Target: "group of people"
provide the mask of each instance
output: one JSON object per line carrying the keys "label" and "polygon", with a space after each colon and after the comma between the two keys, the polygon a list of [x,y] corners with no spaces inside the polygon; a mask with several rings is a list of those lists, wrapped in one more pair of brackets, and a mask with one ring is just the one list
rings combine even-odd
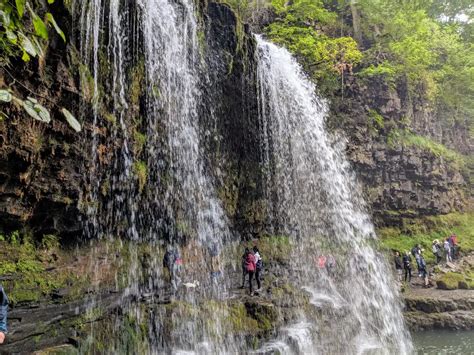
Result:
{"label": "group of people", "polygon": [[423,278],[425,287],[429,287],[429,282],[427,266],[425,259],[423,255],[424,249],[422,249],[420,243],[411,249],[411,256],[409,251],[406,251],[402,258],[398,251],[395,252],[394,263],[395,261],[395,267],[400,281],[404,281],[410,283],[412,276],[412,256],[414,257],[417,265],[418,276]]}
{"label": "group of people", "polygon": [[459,246],[457,240],[457,236],[454,234],[445,239],[442,244],[438,239],[433,240],[432,245],[432,251],[436,258],[436,262],[438,265],[445,256],[447,262],[451,262],[458,258],[459,252]]}
{"label": "group of people", "polygon": [[245,248],[244,254],[242,256],[242,284],[241,288],[244,289],[247,276],[248,276],[249,289],[250,295],[254,295],[253,286],[252,282],[254,277],[255,277],[257,284],[257,288],[256,292],[259,292],[261,289],[261,274],[263,270],[263,261],[258,248],[254,245],[253,249]]}
{"label": "group of people", "polygon": [[[427,264],[423,255],[424,251],[419,243],[413,247],[411,251],[406,251],[402,257],[398,251],[395,252],[394,261],[395,267],[400,281],[404,281],[410,283],[412,276],[412,256],[414,257],[417,266],[418,276],[423,278],[425,287],[429,287],[429,275],[427,267]],[[439,264],[444,257],[446,257],[446,262],[450,262],[458,257],[459,247],[456,235],[452,235],[446,239],[442,245],[436,238],[432,243],[432,251],[436,259],[436,264]]]}
{"label": "group of people", "polygon": [[330,253],[327,257],[324,255],[319,256],[316,261],[318,268],[322,270],[326,270],[327,274],[331,277],[333,276],[335,271],[336,265],[336,261],[333,255]]}
{"label": "group of people", "polygon": [[7,321],[8,303],[8,299],[6,294],[2,286],[0,284],[0,344],[4,343],[7,331]]}

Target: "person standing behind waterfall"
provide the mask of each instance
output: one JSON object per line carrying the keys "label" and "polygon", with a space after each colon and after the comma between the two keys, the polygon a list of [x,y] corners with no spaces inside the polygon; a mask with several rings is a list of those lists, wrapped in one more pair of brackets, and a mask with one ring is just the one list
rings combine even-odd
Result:
{"label": "person standing behind waterfall", "polygon": [[255,276],[257,284],[257,291],[260,291],[261,287],[261,282],[260,277],[263,267],[263,262],[257,246],[254,246],[253,249],[254,254],[255,258],[256,266]]}
{"label": "person standing behind waterfall", "polygon": [[241,258],[242,277],[242,284],[241,289],[244,289],[245,287],[245,282],[247,274],[248,274],[246,268],[246,257],[249,250],[248,248],[245,248],[245,250]]}
{"label": "person standing behind waterfall", "polygon": [[401,281],[402,281],[403,265],[402,258],[401,260],[400,254],[397,250],[395,253],[394,259],[395,267],[397,274],[398,280]]}
{"label": "person standing behind waterfall", "polygon": [[247,248],[246,247],[245,262],[245,268],[247,273],[249,277],[249,289],[250,295],[253,295],[252,281],[256,270],[256,266],[255,255]]}
{"label": "person standing behind waterfall", "polygon": [[404,279],[406,283],[408,278],[408,283],[410,283],[412,275],[411,272],[412,271],[411,264],[411,259],[410,254],[407,250],[405,254],[403,257],[403,264],[405,272],[405,277]]}
{"label": "person standing behind waterfall", "polygon": [[4,343],[7,331],[7,321],[8,303],[8,299],[6,294],[2,286],[0,284],[0,344]]}
{"label": "person standing behind waterfall", "polygon": [[181,270],[182,264],[182,260],[178,251],[176,248],[169,246],[166,251],[163,258],[163,266],[168,272],[171,284],[174,290],[177,290],[178,284],[180,283],[179,274]]}

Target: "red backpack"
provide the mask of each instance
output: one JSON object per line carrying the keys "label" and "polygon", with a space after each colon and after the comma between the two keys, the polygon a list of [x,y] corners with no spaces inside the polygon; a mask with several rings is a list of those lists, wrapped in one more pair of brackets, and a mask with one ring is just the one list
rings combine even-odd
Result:
{"label": "red backpack", "polygon": [[246,269],[249,272],[255,271],[256,268],[255,257],[252,253],[248,253],[246,257],[245,263]]}

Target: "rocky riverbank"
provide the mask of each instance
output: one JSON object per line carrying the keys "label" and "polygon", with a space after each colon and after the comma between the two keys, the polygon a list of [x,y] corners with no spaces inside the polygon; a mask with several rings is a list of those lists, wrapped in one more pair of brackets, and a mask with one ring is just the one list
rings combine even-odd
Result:
{"label": "rocky riverbank", "polygon": [[464,329],[474,329],[474,290],[456,290],[448,291],[436,289],[415,289],[407,292],[404,297],[406,308],[404,315],[407,323],[411,330],[415,331],[433,329],[451,329],[455,330]]}
{"label": "rocky riverbank", "polygon": [[435,266],[432,273],[431,280],[433,287],[423,289],[421,280],[415,277],[410,288],[407,288],[404,293],[405,307],[405,316],[408,326],[413,330],[444,329],[460,330],[461,329],[474,329],[474,289],[473,285],[472,274],[474,263],[474,254],[470,254],[453,263],[443,264],[439,266]]}

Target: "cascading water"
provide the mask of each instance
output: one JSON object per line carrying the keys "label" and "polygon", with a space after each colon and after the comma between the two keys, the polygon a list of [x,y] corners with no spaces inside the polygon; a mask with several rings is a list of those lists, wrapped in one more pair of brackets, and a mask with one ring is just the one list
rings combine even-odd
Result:
{"label": "cascading water", "polygon": [[[137,319],[149,317],[150,332],[147,344],[133,349],[154,353],[165,351],[184,349],[206,353],[226,349],[236,352],[236,343],[228,333],[224,340],[219,322],[227,316],[226,307],[213,307],[213,322],[188,313],[189,309],[163,310],[150,314],[143,314],[136,300],[143,294],[151,294],[152,301],[169,302],[170,297],[198,309],[201,299],[221,301],[226,295],[227,286],[219,260],[223,244],[231,239],[227,218],[216,195],[211,178],[206,172],[201,144],[198,123],[199,84],[202,79],[202,52],[198,42],[198,24],[193,1],[141,0],[132,5],[125,1],[115,0],[91,0],[80,4],[81,22],[81,55],[89,70],[82,79],[84,86],[93,86],[91,97],[93,116],[91,132],[92,157],[87,198],[89,202],[86,233],[88,237],[109,237],[112,243],[118,238],[131,240],[123,253],[128,255],[128,275],[117,277],[126,283],[123,299],[123,307]],[[184,246],[182,250],[190,264],[186,265],[186,282],[200,282],[199,291],[176,295],[175,283],[168,296],[164,295],[167,276],[162,274],[163,243],[167,244],[170,251]],[[129,105],[132,89],[130,65],[143,59],[144,81],[138,83],[145,98],[140,119],[146,131],[146,142],[139,157],[132,147],[134,139],[132,129],[137,129],[136,119]],[[137,191],[134,177],[136,160],[146,158],[147,182]],[[113,155],[112,170],[104,174],[101,167],[105,147],[119,143],[119,147]],[[120,338],[121,324],[116,325],[110,347],[116,351],[123,350],[124,345]],[[148,266],[144,267],[138,260],[139,246],[135,242],[147,244]],[[104,180],[109,183],[112,194],[102,206],[98,206]],[[182,319],[173,325],[176,329],[163,341],[165,319]],[[138,18],[139,30],[133,28],[129,19],[134,16]],[[101,120],[108,109],[108,117],[113,117],[113,125]],[[211,260],[211,276],[208,272],[207,260]],[[91,299],[90,310],[95,306]],[[103,70],[110,65],[110,72]],[[104,130],[111,137],[104,137]],[[112,93],[102,98],[105,92]],[[94,259],[91,268],[94,273]]]}
{"label": "cascading water", "polygon": [[[131,317],[147,321],[146,344],[134,345],[122,339],[123,319],[119,317],[111,335],[110,350],[151,353],[243,353],[253,347],[244,336],[235,334],[228,302],[232,295],[230,277],[223,277],[219,258],[233,240],[229,222],[215,190],[213,178],[206,164],[199,117],[203,98],[202,86],[209,78],[209,68],[204,62],[202,39],[198,40],[202,24],[197,19],[193,0],[137,0],[136,4],[121,0],[89,0],[74,4],[80,10],[81,56],[89,71],[81,73],[83,84],[89,91],[92,119],[89,139],[92,143],[90,175],[86,200],[88,220],[85,233],[89,237],[109,237],[114,248],[121,239],[133,241],[116,255],[128,255],[127,275],[117,275],[117,284],[125,283],[122,309]],[[368,350],[407,353],[411,348],[396,296],[390,287],[392,280],[387,266],[370,245],[375,235],[341,148],[335,145],[323,128],[327,105],[315,96],[314,87],[302,74],[301,70],[289,53],[257,37],[258,45],[259,124],[261,128],[262,155],[266,198],[273,234],[291,235],[295,248],[290,273],[293,281],[310,294],[314,312],[301,309],[296,322],[278,329],[278,339],[264,344],[257,352],[334,353],[359,353]],[[162,271],[163,243],[180,249],[189,263],[182,281],[200,283],[200,287],[181,294],[170,288],[164,296],[167,283]],[[317,268],[314,258],[322,254],[332,254],[339,266],[331,277]],[[133,104],[133,77],[138,72],[130,68],[143,66],[143,80],[137,83],[143,96]],[[147,302],[163,302],[168,306],[145,310],[140,300],[145,293]],[[146,168],[146,180],[138,189],[135,174]],[[145,244],[147,252],[146,264],[138,260],[139,250]],[[135,147],[139,130],[147,137],[140,149]],[[91,269],[100,254],[99,249],[91,258]]]}
{"label": "cascading water", "polygon": [[[389,268],[382,256],[373,249],[371,244],[375,237],[373,227],[364,209],[364,203],[341,146],[325,131],[324,120],[327,115],[327,104],[315,94],[315,87],[303,74],[302,69],[287,51],[272,44],[257,36],[258,48],[258,70],[262,151],[266,172],[266,194],[275,231],[293,236],[296,245],[294,270],[299,283],[312,295],[311,301],[315,306],[332,309],[324,326],[319,328],[319,338],[314,343],[315,352],[330,353],[363,353],[370,350],[380,353],[409,353],[412,349],[410,337],[404,325],[400,305]],[[333,259],[337,262],[330,276],[325,269],[318,269],[319,256]],[[342,308],[343,321],[338,317]]]}

